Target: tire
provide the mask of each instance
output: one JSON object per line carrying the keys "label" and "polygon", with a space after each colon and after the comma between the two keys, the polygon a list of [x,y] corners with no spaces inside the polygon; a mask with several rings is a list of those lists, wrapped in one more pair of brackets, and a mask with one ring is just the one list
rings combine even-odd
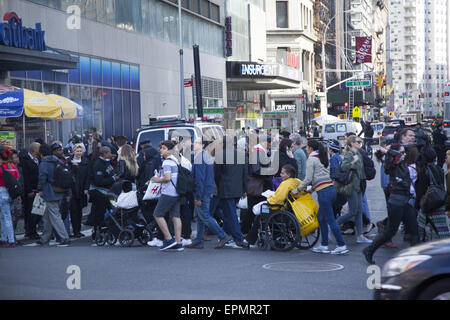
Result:
{"label": "tire", "polygon": [[130,247],[133,245],[134,241],[134,234],[132,231],[128,230],[124,230],[120,232],[118,238],[120,245],[126,247]]}
{"label": "tire", "polygon": [[259,230],[258,233],[257,243],[256,243],[259,249],[265,251],[269,247],[268,234],[267,228],[263,229],[265,230]]}
{"label": "tire", "polygon": [[99,246],[104,246],[106,243],[106,234],[103,232],[98,232],[95,239],[95,243]]}
{"label": "tire", "polygon": [[302,250],[306,250],[310,249],[314,247],[318,241],[320,237],[320,228],[317,228],[316,230],[304,237],[300,236],[299,240],[296,247]]}
{"label": "tire", "polygon": [[427,287],[419,294],[418,299],[419,300],[450,300],[450,278],[444,278],[446,279],[442,279],[438,280]]}
{"label": "tire", "polygon": [[115,234],[108,232],[106,235],[106,241],[108,245],[113,246],[116,244],[117,240],[117,236]]}
{"label": "tire", "polygon": [[298,222],[294,215],[289,212],[285,211],[279,211],[272,214],[268,219],[266,224],[266,228],[268,231],[268,238],[271,249],[278,251],[287,251],[292,249],[298,243],[300,231],[299,223]]}
{"label": "tire", "polygon": [[142,245],[146,245],[147,243],[147,242],[151,241],[152,237],[151,233],[146,229],[144,228],[141,232],[137,237],[138,240]]}

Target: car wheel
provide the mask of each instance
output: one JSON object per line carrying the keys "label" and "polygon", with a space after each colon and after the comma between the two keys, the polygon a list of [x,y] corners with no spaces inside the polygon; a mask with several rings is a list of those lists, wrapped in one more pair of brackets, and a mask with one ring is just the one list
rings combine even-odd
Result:
{"label": "car wheel", "polygon": [[425,288],[419,296],[418,300],[450,300],[450,279],[442,279],[433,283],[429,286]]}

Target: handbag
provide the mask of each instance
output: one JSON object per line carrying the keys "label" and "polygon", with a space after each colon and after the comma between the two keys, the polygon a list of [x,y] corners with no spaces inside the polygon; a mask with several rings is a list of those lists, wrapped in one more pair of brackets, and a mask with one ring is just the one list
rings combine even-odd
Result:
{"label": "handbag", "polygon": [[264,180],[262,179],[251,176],[250,175],[248,179],[247,190],[247,194],[251,196],[261,196],[261,195],[263,191],[264,184]]}
{"label": "handbag", "polygon": [[425,194],[422,198],[420,202],[420,206],[424,214],[435,212],[446,204],[446,192],[444,186],[437,183],[430,169],[427,167],[426,173],[430,179],[430,185],[427,190]]}
{"label": "handbag", "polygon": [[38,194],[37,194],[34,199],[31,213],[35,215],[42,216],[44,215],[45,207],[45,203],[41,196]]}
{"label": "handbag", "polygon": [[354,170],[343,171],[341,165],[341,163],[333,175],[332,179],[343,185],[347,185],[352,183],[354,174]]}
{"label": "handbag", "polygon": [[150,182],[143,198],[144,201],[151,200],[159,199],[161,196],[161,190],[162,186],[161,183],[158,183]]}

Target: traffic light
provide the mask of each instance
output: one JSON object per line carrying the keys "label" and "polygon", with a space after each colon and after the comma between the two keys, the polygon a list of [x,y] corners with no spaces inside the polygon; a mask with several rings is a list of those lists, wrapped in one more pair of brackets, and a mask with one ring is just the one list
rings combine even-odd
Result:
{"label": "traffic light", "polygon": [[376,80],[376,87],[382,87],[383,85],[384,80],[383,82],[383,76],[378,76]]}
{"label": "traffic light", "polygon": [[349,108],[349,103],[347,102],[344,103],[345,111],[347,114],[349,110],[348,106]]}
{"label": "traffic light", "polygon": [[387,76],[383,75],[383,80],[382,85],[383,87],[386,86],[386,77]]}

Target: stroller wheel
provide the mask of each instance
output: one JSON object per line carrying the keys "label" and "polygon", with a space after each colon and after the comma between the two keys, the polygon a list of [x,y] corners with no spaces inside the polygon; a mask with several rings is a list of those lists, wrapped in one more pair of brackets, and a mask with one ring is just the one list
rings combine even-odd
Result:
{"label": "stroller wheel", "polygon": [[151,241],[152,237],[150,233],[147,229],[143,229],[139,235],[137,237],[138,240],[142,245],[146,245],[147,243],[147,242]]}
{"label": "stroller wheel", "polygon": [[95,243],[99,246],[104,246],[106,243],[106,236],[104,232],[100,232],[96,235],[95,239]]}
{"label": "stroller wheel", "polygon": [[117,237],[113,233],[109,233],[109,231],[106,235],[106,243],[107,241],[108,245],[113,246],[115,245],[117,241]]}
{"label": "stroller wheel", "polygon": [[124,246],[131,247],[134,241],[134,234],[132,231],[128,230],[124,230],[120,232],[118,239],[121,246]]}

